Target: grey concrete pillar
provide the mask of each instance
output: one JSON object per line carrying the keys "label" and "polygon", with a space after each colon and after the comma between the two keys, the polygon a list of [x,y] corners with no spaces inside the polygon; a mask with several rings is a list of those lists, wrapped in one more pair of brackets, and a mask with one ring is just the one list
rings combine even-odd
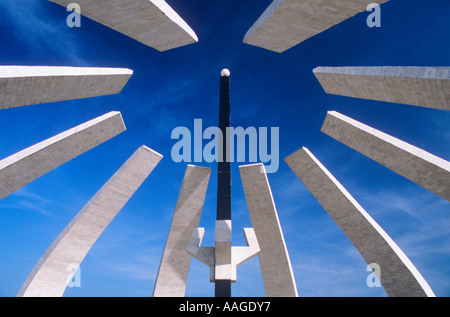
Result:
{"label": "grey concrete pillar", "polygon": [[380,268],[375,273],[389,296],[409,297],[414,296],[434,296],[433,292],[425,280],[408,258],[389,236],[333,176],[312,154],[308,149],[302,148],[284,159],[292,170],[318,201],[330,216],[358,250],[369,266],[375,264]]}

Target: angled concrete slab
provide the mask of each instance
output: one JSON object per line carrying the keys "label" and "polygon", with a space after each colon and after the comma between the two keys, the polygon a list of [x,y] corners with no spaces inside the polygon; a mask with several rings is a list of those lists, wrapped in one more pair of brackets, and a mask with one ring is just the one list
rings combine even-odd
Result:
{"label": "angled concrete slab", "polygon": [[18,293],[17,297],[61,297],[72,277],[69,267],[75,265],[79,266],[93,245],[101,234],[149,175],[163,156],[142,145],[95,195],[73,219],[54,241],[35,266]]}
{"label": "angled concrete slab", "polygon": [[323,124],[321,131],[331,137],[348,146],[397,173],[443,198],[450,201],[450,162],[438,157],[412,145],[334,111],[329,111]]}
{"label": "angled concrete slab", "polygon": [[298,294],[289,256],[279,220],[278,215],[265,169],[263,164],[252,164],[239,167],[245,195],[251,220],[260,249],[259,255],[259,260],[263,281],[265,293],[266,297],[296,297]]}
{"label": "angled concrete slab", "polygon": [[[274,0],[247,32],[244,38],[244,43],[267,49],[276,52],[281,53],[313,36],[326,30],[363,11],[367,10],[368,5],[376,1],[370,0]],[[378,0],[377,3],[381,4],[389,0]]]}
{"label": "angled concrete slab", "polygon": [[[138,41],[159,51],[164,51],[197,42],[198,39],[195,33],[183,19],[163,0],[124,0],[120,1],[112,0],[103,0],[100,5],[97,0],[79,0],[75,3],[80,4],[81,14],[91,19]],[[48,0],[67,8],[69,4],[73,2],[72,0]]]}
{"label": "angled concrete slab", "polygon": [[0,161],[0,200],[54,169],[125,131],[125,127],[120,112],[114,111],[82,124],[32,146],[8,157]]}
{"label": "angled concrete slab", "polygon": [[153,297],[184,297],[191,259],[191,255],[187,250],[193,231],[198,227],[206,193],[210,175],[210,168],[200,167],[188,165],[183,180],[168,236],[161,261],[153,293]]}
{"label": "angled concrete slab", "polygon": [[327,212],[357,249],[368,264],[378,264],[380,270],[375,273],[389,296],[408,297],[415,297],[434,296],[433,292],[423,277],[408,258],[389,236],[333,176],[317,159],[308,149],[302,148],[284,159],[289,166]]}
{"label": "angled concrete slab", "polygon": [[0,109],[4,109],[45,103],[62,101],[101,96],[120,93],[133,73],[131,69],[117,68],[66,67],[46,66],[0,66]]}
{"label": "angled concrete slab", "polygon": [[314,74],[327,94],[330,94],[402,104],[439,109],[450,110],[450,67],[407,67],[401,66],[399,67],[318,67],[313,70]]}

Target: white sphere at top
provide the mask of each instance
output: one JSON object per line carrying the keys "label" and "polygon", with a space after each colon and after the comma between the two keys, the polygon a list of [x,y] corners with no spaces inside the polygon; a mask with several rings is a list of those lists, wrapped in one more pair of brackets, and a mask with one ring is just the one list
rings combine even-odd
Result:
{"label": "white sphere at top", "polygon": [[221,72],[221,76],[224,77],[224,76],[228,77],[230,76],[230,72],[229,70],[225,68],[225,70],[224,68]]}

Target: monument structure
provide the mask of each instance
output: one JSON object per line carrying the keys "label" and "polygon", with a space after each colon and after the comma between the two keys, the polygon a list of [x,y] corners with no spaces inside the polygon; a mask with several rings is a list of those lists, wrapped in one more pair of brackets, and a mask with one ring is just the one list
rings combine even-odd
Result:
{"label": "monument structure", "polygon": [[68,271],[69,265],[75,264],[79,266],[97,239],[161,160],[162,156],[146,146],[142,146],[134,153],[73,219],[54,241],[35,266],[21,288],[17,296],[22,297],[58,297],[62,296],[71,277]]}
{"label": "monument structure", "polygon": [[391,66],[387,67],[317,67],[312,71],[322,86],[326,93],[351,97],[366,99],[438,109],[450,110],[450,67],[408,67],[404,66],[394,67]]}
{"label": "monument structure", "polygon": [[252,45],[276,52],[281,53],[313,36],[326,30],[363,11],[367,10],[368,5],[375,2],[382,4],[389,0],[319,0],[274,0],[245,34],[243,42]]}
{"label": "monument structure", "polygon": [[93,97],[120,93],[134,72],[130,69],[118,68],[69,67],[47,66],[0,66],[0,105],[0,109],[12,108],[17,107],[46,103]]}
{"label": "monument structure", "polygon": [[121,116],[120,112],[113,111],[68,130],[32,146],[8,157],[0,161],[0,199],[2,199],[38,178],[54,169],[123,132],[126,129]]}
{"label": "monument structure", "polygon": [[357,249],[369,265],[375,263],[380,267],[380,271],[374,271],[389,296],[406,297],[413,297],[434,296],[433,292],[425,280],[409,259],[388,235],[348,192],[318,160],[308,149],[302,148],[284,159],[290,167]]}
{"label": "monument structure", "polygon": [[321,131],[388,168],[397,173],[443,198],[450,201],[450,162],[436,156],[412,145],[334,111],[329,111],[323,124]]}
{"label": "monument structure", "polygon": [[[100,5],[98,0],[77,0],[76,3],[81,7],[81,14],[91,19],[140,42],[159,51],[164,51],[197,42],[198,39],[195,33],[189,26],[164,0],[102,0]],[[74,2],[71,0],[48,0],[65,7]]]}
{"label": "monument structure", "polygon": [[[231,297],[231,284],[237,281],[236,271],[238,266],[254,256],[259,255],[266,296],[297,296],[297,290],[287,250],[265,170],[263,164],[241,166],[240,170],[252,223],[254,228],[244,228],[247,246],[236,247],[232,245],[231,178],[230,141],[227,137],[227,141],[220,144],[218,153],[217,196],[217,210],[215,226],[215,245],[211,247],[200,246],[206,229],[197,227],[199,222],[210,170],[198,167],[188,166],[182,186],[161,262],[153,296],[184,296],[191,255],[210,268],[210,281],[215,283],[215,297]],[[219,127],[224,136],[231,125],[230,112],[230,70],[224,69],[220,74]],[[188,234],[190,238],[186,246]]]}

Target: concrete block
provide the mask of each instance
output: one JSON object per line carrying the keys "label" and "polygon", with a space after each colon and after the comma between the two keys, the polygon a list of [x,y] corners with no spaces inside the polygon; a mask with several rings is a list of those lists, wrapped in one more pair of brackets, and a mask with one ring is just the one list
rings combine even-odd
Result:
{"label": "concrete block", "polygon": [[58,297],[62,296],[71,277],[67,269],[70,265],[75,264],[79,266],[97,239],[161,160],[162,156],[147,147],[143,146],[138,149],[72,220],[51,245],[35,266],[18,293],[17,297]]}
{"label": "concrete block", "polygon": [[[159,51],[164,51],[197,42],[198,39],[195,33],[183,19],[163,0],[103,0],[100,6],[98,0],[77,0],[76,3],[80,5],[82,15],[87,17],[112,29],[136,40]],[[68,5],[74,1],[71,0],[48,0],[67,8]]]}
{"label": "concrete block", "polygon": [[336,223],[357,249],[368,264],[378,264],[380,271],[375,273],[389,296],[406,297],[419,297],[434,296],[433,292],[423,277],[408,258],[389,236],[361,206],[308,149],[302,148],[284,159],[289,166]]}
{"label": "concrete block", "polygon": [[[326,30],[361,12],[366,10],[368,5],[375,2],[372,0],[274,0],[247,32],[244,38],[244,43],[267,49],[276,52],[281,53],[313,36]],[[389,0],[378,0],[377,3],[381,4]]]}
{"label": "concrete block", "polygon": [[0,66],[0,109],[4,109],[39,104],[115,94],[119,94],[133,73],[131,69],[115,68],[66,67],[34,66]]}
{"label": "concrete block", "polygon": [[382,132],[334,111],[329,111],[323,124],[321,131],[333,138],[397,173],[443,198],[450,201],[450,162],[436,156],[412,145]]}
{"label": "concrete block", "polygon": [[67,162],[123,132],[125,128],[120,112],[113,111],[68,130],[23,150],[0,161],[0,200],[45,174]]}
{"label": "concrete block", "polygon": [[357,98],[381,101],[399,104],[404,104],[437,109],[450,110],[450,67],[407,67],[401,66],[399,67],[318,67],[313,70],[314,74],[326,93]]}
{"label": "concrete block", "polygon": [[[209,180],[210,172],[210,168],[200,167],[188,165],[184,176],[175,210],[158,273],[153,294],[154,297],[184,297],[191,259],[191,254],[187,251],[193,231],[198,227]],[[197,243],[201,243],[202,234],[198,231],[197,236]]]}
{"label": "concrete block", "polygon": [[263,164],[252,164],[239,167],[245,195],[252,224],[259,245],[260,251],[258,255],[264,284],[265,294],[268,297],[296,297],[298,294],[296,285],[287,248],[285,242],[266,172]]}

